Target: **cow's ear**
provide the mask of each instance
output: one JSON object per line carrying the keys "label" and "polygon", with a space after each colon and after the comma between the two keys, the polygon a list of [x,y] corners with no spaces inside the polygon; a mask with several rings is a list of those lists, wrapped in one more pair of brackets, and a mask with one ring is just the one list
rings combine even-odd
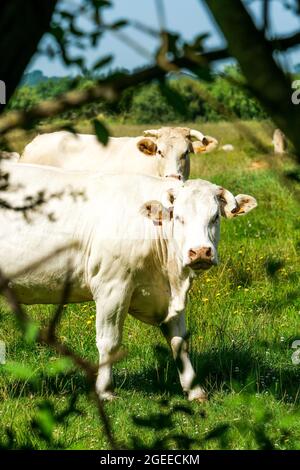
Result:
{"label": "cow's ear", "polygon": [[173,217],[173,209],[172,207],[168,208],[164,207],[162,203],[156,200],[152,200],[145,203],[144,203],[140,210],[141,214],[154,222],[155,225],[162,225],[163,220],[171,220]]}
{"label": "cow's ear", "polygon": [[218,145],[218,140],[214,138],[209,136],[205,136],[201,141],[197,140],[192,142],[193,153],[197,154],[198,153],[207,153],[213,151]]}
{"label": "cow's ear", "polygon": [[257,206],[257,203],[254,197],[247,195],[243,195],[241,194],[235,197],[231,192],[221,187],[217,188],[217,196],[219,200],[222,217],[223,216],[226,218],[232,218],[237,216],[246,214]]}
{"label": "cow's ear", "polygon": [[255,198],[249,195],[240,194],[235,197],[238,207],[237,211],[233,213],[233,217],[247,214],[249,212],[255,208],[256,208],[258,204]]}
{"label": "cow's ear", "polygon": [[149,138],[143,138],[137,142],[137,146],[140,151],[146,155],[151,156],[155,155],[157,151],[157,147],[156,143],[151,139]]}
{"label": "cow's ear", "polygon": [[237,202],[234,196],[231,192],[227,190],[222,187],[218,187],[217,190],[217,195],[219,202],[221,213],[222,216],[226,218],[232,218],[236,212],[238,207]]}
{"label": "cow's ear", "polygon": [[200,141],[195,141],[191,143],[192,147],[192,152],[195,154],[201,153],[205,152],[206,148],[206,146]]}

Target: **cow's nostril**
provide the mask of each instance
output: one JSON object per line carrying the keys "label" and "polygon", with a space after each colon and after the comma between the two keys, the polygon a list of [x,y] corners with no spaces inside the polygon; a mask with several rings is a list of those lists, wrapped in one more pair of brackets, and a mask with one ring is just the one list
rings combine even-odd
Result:
{"label": "cow's nostril", "polygon": [[211,257],[211,248],[209,248],[211,247],[207,248],[205,255],[208,257]]}
{"label": "cow's nostril", "polygon": [[192,263],[194,263],[200,261],[208,263],[211,263],[213,258],[213,251],[211,247],[200,247],[202,248],[189,249],[188,254],[189,257]]}

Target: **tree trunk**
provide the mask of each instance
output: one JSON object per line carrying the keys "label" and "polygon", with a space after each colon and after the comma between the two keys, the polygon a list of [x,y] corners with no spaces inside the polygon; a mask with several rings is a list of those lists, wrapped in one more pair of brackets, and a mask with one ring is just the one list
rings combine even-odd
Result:
{"label": "tree trunk", "polygon": [[230,53],[237,59],[246,78],[250,89],[262,104],[278,126],[290,138],[294,145],[300,162],[300,107],[293,104],[291,100],[292,92],[291,84],[288,78],[276,63],[273,57],[273,50],[271,45],[265,38],[262,32],[256,28],[249,14],[240,0],[233,1],[231,0],[205,0],[222,32],[227,40]]}
{"label": "tree trunk", "polygon": [[[43,35],[49,28],[50,22],[57,0],[1,0],[0,7],[0,80],[4,80],[6,87],[6,102],[8,102],[19,83],[25,69],[37,49],[38,44]],[[0,112],[4,110],[0,107]]]}

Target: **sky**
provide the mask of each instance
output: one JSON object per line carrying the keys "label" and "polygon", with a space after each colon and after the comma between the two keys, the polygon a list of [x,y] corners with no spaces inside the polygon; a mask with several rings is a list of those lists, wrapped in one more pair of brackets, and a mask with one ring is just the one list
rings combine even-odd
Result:
{"label": "sky", "polygon": [[[214,49],[225,45],[225,41],[222,35],[202,0],[162,0],[164,5],[166,22],[165,26],[168,30],[180,33],[186,41],[190,41],[199,34],[210,33],[205,43],[206,48]],[[101,40],[96,50],[89,49],[84,52],[88,65],[93,64],[100,57],[110,54],[114,56],[113,68],[125,68],[129,70],[145,65],[153,59],[153,54],[158,44],[153,38],[128,26],[124,31],[130,37],[136,41],[142,50],[138,51],[130,47],[115,33],[107,32]],[[157,13],[156,0],[113,0],[113,8],[104,9],[104,22],[114,22],[122,18],[139,21],[158,30],[160,22]],[[291,34],[300,29],[300,18],[283,7],[283,0],[272,0],[272,5],[271,15],[272,23],[271,35],[280,35]],[[59,58],[52,60],[44,56],[35,55],[28,67],[27,71],[39,69],[46,75],[64,76],[79,73],[78,67],[66,67]],[[285,66],[292,71],[300,62],[300,47],[285,55]],[[249,8],[256,23],[260,24],[261,0],[252,0]],[[77,0],[63,0],[68,7],[76,11]],[[88,27],[87,19],[78,17],[78,25],[83,28]],[[45,36],[41,42],[42,47],[49,42],[49,38]]]}

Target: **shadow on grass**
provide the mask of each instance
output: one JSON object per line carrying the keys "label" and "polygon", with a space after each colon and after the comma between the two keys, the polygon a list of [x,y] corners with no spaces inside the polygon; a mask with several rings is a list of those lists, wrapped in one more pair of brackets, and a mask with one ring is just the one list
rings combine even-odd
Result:
{"label": "shadow on grass", "polygon": [[[243,391],[251,393],[258,393],[267,392],[273,395],[276,399],[300,404],[300,366],[288,366],[284,367],[271,365],[259,354],[255,355],[251,354],[251,350],[244,350],[232,348],[223,348],[217,351],[211,351],[201,354],[193,354],[193,363],[197,372],[198,381],[204,386],[211,396],[217,392]],[[158,393],[173,396],[182,394],[176,369],[167,349],[159,347],[159,354],[158,367],[152,368],[143,368],[141,372],[124,374],[117,370],[116,379],[117,386],[128,391],[136,391],[146,394],[153,394]],[[275,345],[268,345],[270,348]]]}
{"label": "shadow on grass", "polygon": [[[217,392],[232,392],[267,393],[273,395],[276,399],[294,403],[300,403],[300,365],[287,364],[283,366],[273,360],[269,362],[266,353],[270,350],[274,353],[287,347],[276,344],[263,343],[258,346],[260,350],[254,355],[250,347],[244,349],[240,347],[222,348],[201,353],[192,352],[192,361],[197,373],[198,380],[206,389],[211,397]],[[155,348],[155,364],[151,367],[144,367],[141,359],[141,369],[137,372],[130,372],[130,366],[126,367],[126,362],[122,362],[119,367],[115,368],[114,374],[117,392],[121,390],[139,392],[146,396],[156,394],[183,397],[176,368],[168,348],[160,346]],[[87,393],[88,389],[83,375],[76,371],[54,377],[39,376],[34,382],[25,383],[8,377],[5,385],[6,395],[12,398],[27,397],[36,397],[63,396],[74,393]],[[3,385],[5,376],[0,378]],[[291,348],[290,355],[294,352]],[[300,332],[296,339],[300,338]]]}

